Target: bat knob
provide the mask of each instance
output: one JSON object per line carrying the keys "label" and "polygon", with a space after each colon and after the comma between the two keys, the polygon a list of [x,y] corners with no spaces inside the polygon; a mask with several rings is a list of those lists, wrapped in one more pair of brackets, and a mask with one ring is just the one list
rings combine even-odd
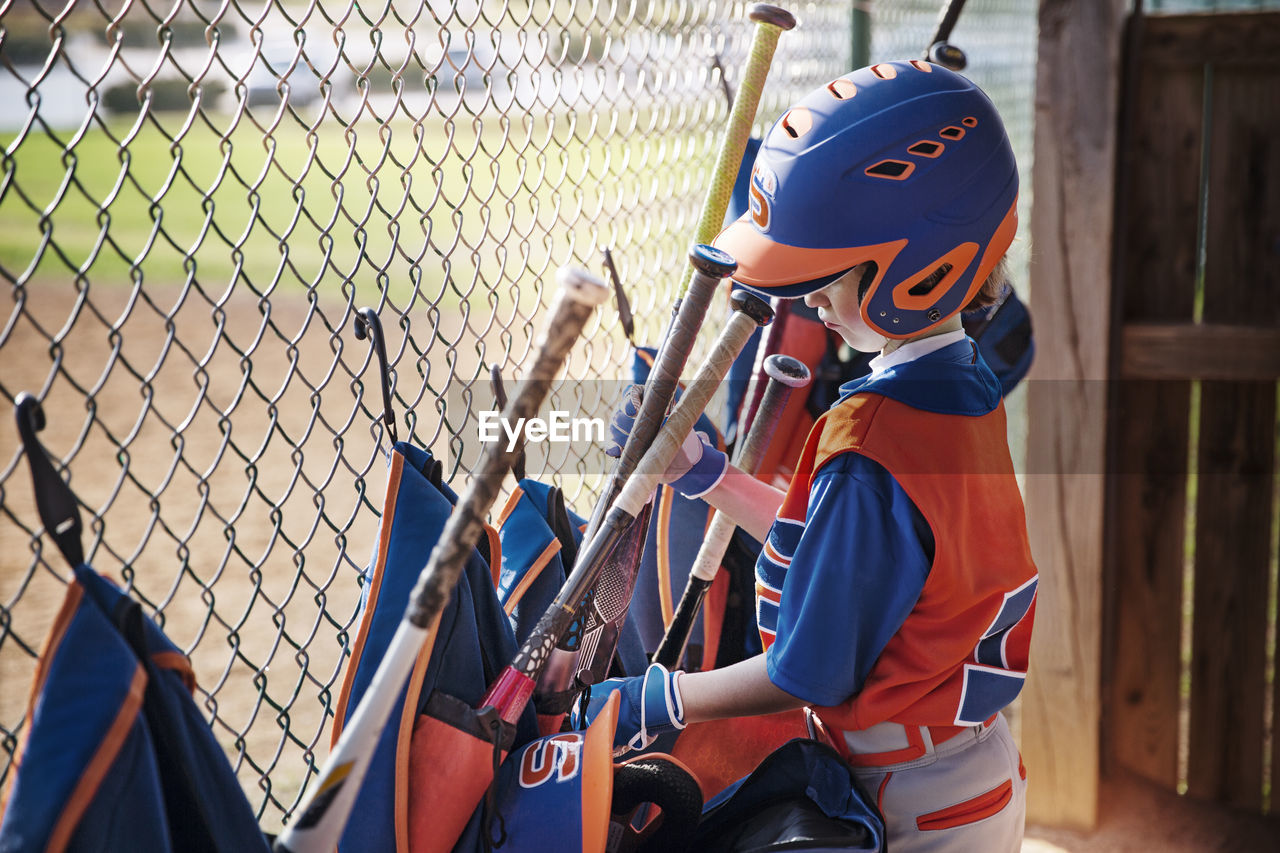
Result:
{"label": "bat knob", "polygon": [[556,275],[557,282],[565,296],[577,302],[592,306],[603,305],[608,299],[612,290],[600,278],[578,267],[566,266],[558,269]]}
{"label": "bat knob", "polygon": [[776,380],[791,388],[800,388],[806,386],[810,380],[810,371],[804,363],[794,357],[783,354],[774,354],[765,359],[763,367],[770,379]]}
{"label": "bat knob", "polygon": [[945,41],[940,41],[930,46],[926,57],[929,61],[957,72],[963,70],[967,64],[967,58],[963,50]]}
{"label": "bat knob", "polygon": [[689,253],[689,261],[696,270],[704,274],[718,279],[722,279],[731,275],[737,270],[737,264],[734,258],[727,252],[709,245],[700,243],[693,246]]}
{"label": "bat knob", "polygon": [[768,302],[753,293],[746,290],[737,290],[732,295],[730,300],[733,310],[744,313],[762,327],[771,323],[774,317],[774,313]]}
{"label": "bat knob", "polygon": [[796,20],[792,14],[784,9],[768,4],[758,3],[752,5],[748,12],[748,17],[751,21],[771,24],[785,31],[793,29],[796,24]]}

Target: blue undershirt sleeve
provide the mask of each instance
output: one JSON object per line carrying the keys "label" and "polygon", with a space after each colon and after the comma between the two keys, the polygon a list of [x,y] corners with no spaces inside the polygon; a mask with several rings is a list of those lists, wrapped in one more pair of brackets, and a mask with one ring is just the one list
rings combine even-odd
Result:
{"label": "blue undershirt sleeve", "polygon": [[825,706],[839,704],[860,690],[877,658],[917,602],[932,563],[933,538],[921,514],[888,471],[874,461],[853,452],[834,458],[814,478],[805,526],[784,581],[775,640],[767,654],[767,672],[774,685],[812,704]]}

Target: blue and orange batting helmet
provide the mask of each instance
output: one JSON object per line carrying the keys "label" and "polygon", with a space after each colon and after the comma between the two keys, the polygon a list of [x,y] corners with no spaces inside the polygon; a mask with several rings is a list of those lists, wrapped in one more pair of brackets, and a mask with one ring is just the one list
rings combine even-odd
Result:
{"label": "blue and orange batting helmet", "polygon": [[799,297],[825,286],[865,261],[875,263],[875,275],[865,286],[860,311],[870,327],[893,339],[917,335],[964,309],[1008,248],[1016,231],[1018,178],[1014,156],[1000,117],[988,97],[967,78],[927,61],[885,62],[855,71],[808,94],[773,124],[757,156],[751,178],[749,209],[716,238],[715,245],[730,252],[739,264],[734,280],[772,296]]}

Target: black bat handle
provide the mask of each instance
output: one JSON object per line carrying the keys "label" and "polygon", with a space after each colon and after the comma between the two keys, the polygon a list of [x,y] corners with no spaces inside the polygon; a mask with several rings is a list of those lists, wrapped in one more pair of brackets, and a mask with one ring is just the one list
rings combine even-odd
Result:
{"label": "black bat handle", "polygon": [[690,251],[689,259],[695,270],[691,284],[681,300],[675,319],[662,345],[644,389],[643,398],[632,429],[602,494],[596,504],[584,537],[590,540],[601,521],[656,436],[666,416],[677,385],[713,297],[721,280],[736,271],[736,262],[726,253],[707,245],[695,245]]}

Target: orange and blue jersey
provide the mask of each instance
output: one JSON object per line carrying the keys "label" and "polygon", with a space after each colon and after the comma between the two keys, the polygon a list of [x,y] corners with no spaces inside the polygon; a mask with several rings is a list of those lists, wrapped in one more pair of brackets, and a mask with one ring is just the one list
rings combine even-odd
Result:
{"label": "orange and blue jersey", "polygon": [[984,722],[1016,697],[1025,677],[1037,579],[1027,540],[1025,518],[1008,451],[1000,385],[971,340],[956,333],[915,349],[940,348],[876,371],[843,387],[841,399],[817,421],[807,440],[790,487],[756,565],[757,615],[772,682],[815,706],[828,726],[852,731],[887,721],[916,725],[961,726]]}

